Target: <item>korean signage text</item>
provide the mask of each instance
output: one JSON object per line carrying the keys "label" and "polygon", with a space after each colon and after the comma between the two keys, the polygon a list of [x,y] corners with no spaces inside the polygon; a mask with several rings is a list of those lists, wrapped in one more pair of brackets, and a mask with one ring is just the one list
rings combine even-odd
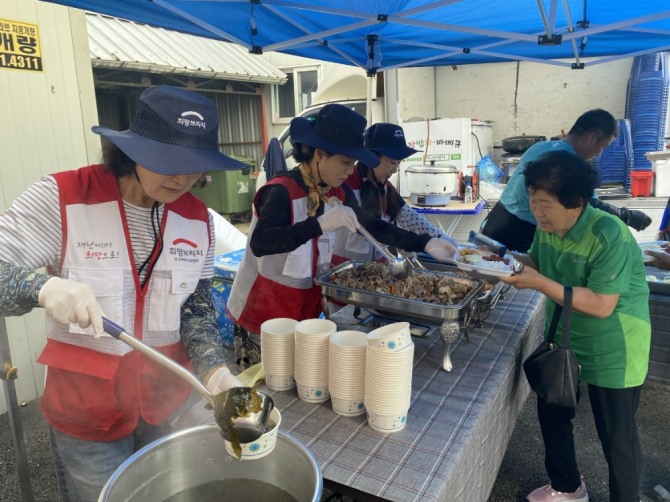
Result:
{"label": "korean signage text", "polygon": [[0,18],[0,68],[34,71],[43,71],[43,64],[37,25],[29,24]]}
{"label": "korean signage text", "polygon": [[471,119],[467,118],[443,118],[429,120],[406,122],[403,126],[407,145],[420,151],[403,161],[403,166],[410,166],[414,164],[422,164],[427,165],[433,161],[437,164],[450,165],[461,171],[471,162],[472,146],[471,134],[472,130]]}
{"label": "korean signage text", "polygon": [[[414,141],[408,141],[407,144],[412,148],[424,150],[428,147],[432,147],[431,151],[440,152],[426,155],[426,161],[434,160],[435,161],[440,161],[461,160],[462,156],[460,152],[461,146],[461,139],[438,138],[434,140],[427,140],[421,139]],[[459,151],[457,153],[443,153],[443,149]],[[416,159],[423,158],[423,154]]]}

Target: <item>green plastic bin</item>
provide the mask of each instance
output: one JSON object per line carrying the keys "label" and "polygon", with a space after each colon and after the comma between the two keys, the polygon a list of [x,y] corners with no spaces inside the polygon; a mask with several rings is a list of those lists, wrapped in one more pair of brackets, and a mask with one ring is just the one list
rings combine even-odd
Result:
{"label": "green plastic bin", "polygon": [[204,188],[194,187],[191,192],[204,201],[208,207],[221,214],[229,214],[244,213],[250,211],[254,192],[251,174],[255,169],[256,162],[254,158],[240,155],[228,155],[250,166],[242,170],[228,171],[211,171],[206,174],[212,179]]}

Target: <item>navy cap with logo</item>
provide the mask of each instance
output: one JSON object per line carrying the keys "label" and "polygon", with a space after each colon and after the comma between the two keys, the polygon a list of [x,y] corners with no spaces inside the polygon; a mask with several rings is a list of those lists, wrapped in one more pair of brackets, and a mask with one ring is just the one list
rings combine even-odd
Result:
{"label": "navy cap with logo", "polygon": [[373,151],[395,160],[402,160],[420,151],[407,146],[403,129],[399,125],[388,123],[376,123],[369,127],[365,132],[364,140],[366,148]]}
{"label": "navy cap with logo", "polygon": [[221,153],[218,148],[219,111],[212,101],[194,92],[166,85],[147,88],[140,96],[137,112],[129,130],[117,131],[100,126],[94,126],[91,131],[101,135],[116,145],[137,164],[153,172],[166,175],[178,175],[220,170],[235,170],[247,168],[247,165]]}
{"label": "navy cap with logo", "polygon": [[363,135],[367,122],[363,116],[348,107],[338,104],[328,104],[321,109],[313,122],[301,117],[293,118],[290,124],[290,133],[292,142],[318,148],[332,154],[342,154],[355,159],[371,167],[379,165],[379,158],[373,153],[364,147]]}

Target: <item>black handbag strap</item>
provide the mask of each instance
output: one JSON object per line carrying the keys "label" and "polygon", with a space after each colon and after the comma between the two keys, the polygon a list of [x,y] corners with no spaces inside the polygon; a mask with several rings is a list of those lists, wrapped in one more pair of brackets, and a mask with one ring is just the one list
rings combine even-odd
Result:
{"label": "black handbag strap", "polygon": [[561,313],[563,312],[563,322],[562,347],[567,349],[570,345],[571,313],[572,315],[572,300],[573,292],[572,287],[565,287],[564,290],[563,306],[557,304],[553,315],[548,334],[547,342],[553,342]]}
{"label": "black handbag strap", "polygon": [[563,323],[562,344],[562,348],[566,349],[570,348],[571,317],[572,313],[572,302],[573,292],[572,287],[564,287]]}

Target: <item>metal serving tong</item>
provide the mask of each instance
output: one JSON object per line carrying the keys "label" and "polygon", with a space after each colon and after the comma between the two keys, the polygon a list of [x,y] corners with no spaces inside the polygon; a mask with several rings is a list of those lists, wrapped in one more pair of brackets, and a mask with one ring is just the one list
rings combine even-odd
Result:
{"label": "metal serving tong", "polygon": [[[401,256],[395,256],[382,244],[369,233],[360,223],[356,231],[360,234],[369,242],[386,258],[390,274],[399,279],[403,279],[407,277],[409,273],[409,268],[415,268],[414,264],[410,264],[408,260]],[[332,197],[328,199],[327,203],[333,207],[342,206],[341,202],[337,197]]]}
{"label": "metal serving tong", "polygon": [[418,259],[416,252],[405,252],[399,251],[399,255],[402,255],[409,265],[414,269],[421,269],[425,270],[426,268]]}

